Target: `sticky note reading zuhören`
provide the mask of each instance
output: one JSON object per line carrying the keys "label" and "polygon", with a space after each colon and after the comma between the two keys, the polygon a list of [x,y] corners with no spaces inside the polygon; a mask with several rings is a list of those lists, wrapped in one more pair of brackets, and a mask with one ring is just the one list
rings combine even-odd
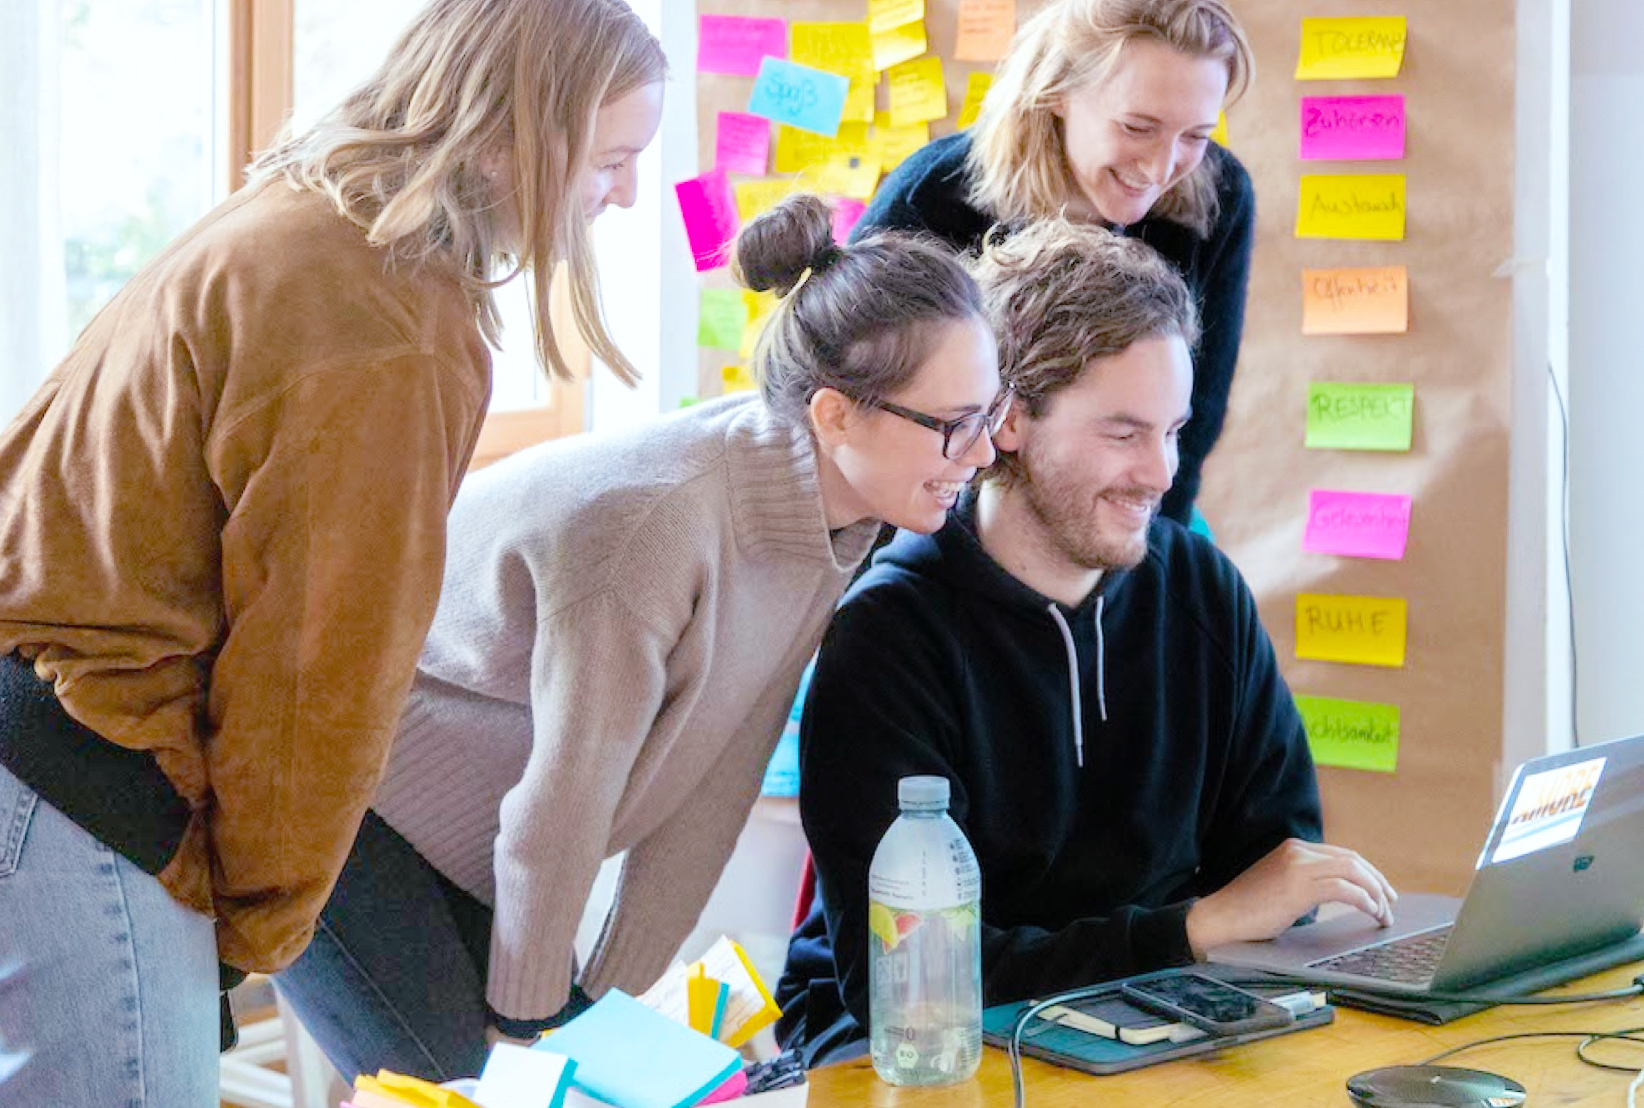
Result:
{"label": "sticky note reading zuh\u00f6ren", "polygon": [[1383,96],[1351,96],[1303,97],[1300,104],[1299,149],[1301,160],[1399,160],[1405,157],[1406,123],[1404,95]]}

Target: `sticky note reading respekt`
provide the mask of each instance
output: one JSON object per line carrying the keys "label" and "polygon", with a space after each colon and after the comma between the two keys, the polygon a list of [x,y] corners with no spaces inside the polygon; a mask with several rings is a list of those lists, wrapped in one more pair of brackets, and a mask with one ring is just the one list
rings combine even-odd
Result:
{"label": "sticky note reading respekt", "polygon": [[1396,769],[1400,735],[1400,709],[1395,705],[1298,695],[1294,699],[1303,721],[1313,759],[1316,764],[1392,774]]}
{"label": "sticky note reading respekt", "polygon": [[1310,448],[1409,452],[1413,441],[1414,386],[1410,384],[1373,384],[1313,382],[1309,387],[1305,447]]}
{"label": "sticky note reading respekt", "polygon": [[1403,599],[1341,595],[1301,594],[1297,598],[1296,621],[1296,654],[1297,658],[1401,668],[1405,664],[1406,644],[1406,603]]}
{"label": "sticky note reading respekt", "polygon": [[1399,160],[1405,157],[1406,135],[1405,99],[1403,95],[1349,96],[1303,97],[1300,104],[1299,151],[1301,160]]}
{"label": "sticky note reading respekt", "polygon": [[1299,80],[1375,79],[1396,77],[1401,67],[1407,38],[1407,25],[1405,17],[1352,17],[1348,18],[1308,18],[1302,20],[1300,48],[1295,78]]}
{"label": "sticky note reading respekt", "polygon": [[736,16],[703,14],[699,23],[697,68],[699,72],[747,76],[756,76],[763,57],[787,58],[787,30],[785,21],[779,18],[753,18]]}
{"label": "sticky note reading respekt", "polygon": [[1308,552],[1388,560],[1402,560],[1406,549],[1413,500],[1407,495],[1316,489],[1311,491],[1303,547]]}
{"label": "sticky note reading respekt", "polygon": [[740,227],[735,195],[723,170],[715,169],[696,178],[677,183],[675,187],[696,269],[700,272],[727,265],[729,249]]}
{"label": "sticky note reading respekt", "polygon": [[1408,330],[1409,295],[1407,269],[1403,266],[1303,270],[1303,314],[1302,333],[1306,335],[1347,334],[1381,334],[1402,333]]}
{"label": "sticky note reading respekt", "polygon": [[747,111],[778,123],[830,136],[835,135],[840,125],[850,82],[843,76],[767,56],[761,63]]}
{"label": "sticky note reading respekt", "polygon": [[956,43],[953,58],[960,61],[996,62],[1003,58],[1016,29],[1016,0],[960,0]]}
{"label": "sticky note reading respekt", "polygon": [[717,118],[716,149],[716,167],[722,170],[750,176],[762,176],[767,172],[771,143],[771,124],[767,119],[746,113],[720,112]]}
{"label": "sticky note reading respekt", "polygon": [[1406,220],[1406,182],[1403,174],[1374,175],[1304,175],[1300,182],[1295,234],[1299,238],[1396,241],[1404,239]]}

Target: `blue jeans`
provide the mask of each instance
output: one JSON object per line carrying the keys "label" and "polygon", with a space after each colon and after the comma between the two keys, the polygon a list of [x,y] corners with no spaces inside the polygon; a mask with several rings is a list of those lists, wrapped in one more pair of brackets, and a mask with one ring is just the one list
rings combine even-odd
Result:
{"label": "blue jeans", "polygon": [[156,879],[104,845],[35,794],[6,769],[0,767],[0,1104],[60,1108],[216,1108],[218,1097],[218,965],[213,921],[175,901]]}
{"label": "blue jeans", "polygon": [[294,964],[277,976],[275,984],[330,1061],[346,1080],[384,1068],[436,1082],[478,1075],[487,1054],[485,980],[493,912],[443,877],[374,812],[368,812],[330,900],[320,915],[314,940]]}

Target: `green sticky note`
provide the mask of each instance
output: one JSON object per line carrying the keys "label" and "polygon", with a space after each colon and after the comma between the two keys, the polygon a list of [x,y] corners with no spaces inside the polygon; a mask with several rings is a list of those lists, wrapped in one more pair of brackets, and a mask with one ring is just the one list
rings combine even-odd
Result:
{"label": "green sticky note", "polygon": [[747,322],[747,307],[740,289],[702,289],[700,299],[698,346],[729,350],[739,349]]}
{"label": "green sticky note", "polygon": [[1297,695],[1295,701],[1302,716],[1313,758],[1317,764],[1386,773],[1395,772],[1400,734],[1400,714],[1398,706],[1329,698]]}
{"label": "green sticky note", "polygon": [[1309,387],[1305,446],[1312,449],[1340,449],[1408,452],[1412,447],[1413,429],[1414,386],[1410,384],[1356,384],[1313,382]]}

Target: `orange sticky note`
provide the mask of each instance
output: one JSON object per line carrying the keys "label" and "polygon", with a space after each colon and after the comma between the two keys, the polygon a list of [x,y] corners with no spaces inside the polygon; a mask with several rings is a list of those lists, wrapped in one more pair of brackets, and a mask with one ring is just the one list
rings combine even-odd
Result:
{"label": "orange sticky note", "polygon": [[954,59],[964,61],[997,61],[1003,58],[1016,29],[1016,0],[961,0],[958,12],[958,31]]}
{"label": "orange sticky note", "polygon": [[1302,332],[1308,335],[1405,333],[1408,329],[1408,282],[1406,266],[1304,270],[1302,275],[1304,307]]}

